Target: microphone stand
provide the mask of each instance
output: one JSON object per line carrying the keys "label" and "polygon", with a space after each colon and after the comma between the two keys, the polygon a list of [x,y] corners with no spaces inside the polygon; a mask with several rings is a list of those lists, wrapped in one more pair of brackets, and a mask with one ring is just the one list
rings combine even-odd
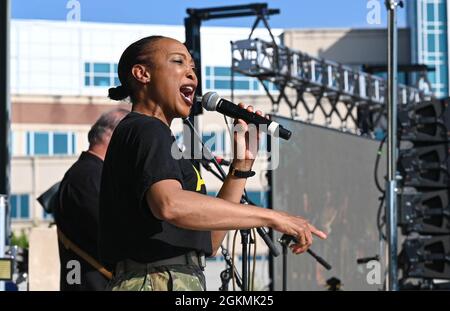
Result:
{"label": "microphone stand", "polygon": [[282,266],[282,291],[287,291],[287,252],[288,244],[280,241],[280,242],[282,245],[282,254],[283,252],[282,259],[283,259]]}
{"label": "microphone stand", "polygon": [[[239,230],[241,234],[242,250],[242,286],[240,286],[243,291],[248,291],[248,286],[249,282],[248,275],[248,249],[249,243],[250,229]],[[216,159],[212,154],[208,147],[204,144],[199,134],[189,119],[184,119],[184,123],[188,125],[199,141],[203,147],[202,158],[210,163],[214,163],[213,164],[219,172],[220,176],[217,174],[214,175],[222,181],[224,181],[226,177],[226,174],[222,167],[219,164]],[[268,247],[273,256],[277,257],[280,253],[275,245],[264,228],[257,228],[257,231]],[[250,201],[246,194],[246,190],[244,190],[244,194],[241,199],[241,203],[247,203],[252,205],[256,205]],[[227,262],[233,270],[236,276],[238,274],[234,265],[233,267],[231,260],[230,261],[231,265]],[[204,165],[203,161],[199,161]],[[209,171],[211,171],[211,168],[207,169]]]}

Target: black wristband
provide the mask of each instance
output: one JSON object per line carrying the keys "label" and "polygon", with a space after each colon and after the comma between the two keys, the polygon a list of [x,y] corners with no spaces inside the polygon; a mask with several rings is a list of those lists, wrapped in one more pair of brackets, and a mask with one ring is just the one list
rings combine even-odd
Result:
{"label": "black wristband", "polygon": [[242,171],[235,169],[231,164],[229,171],[229,173],[233,176],[237,177],[238,178],[246,178],[254,176],[256,173],[253,171],[252,170],[248,171]]}

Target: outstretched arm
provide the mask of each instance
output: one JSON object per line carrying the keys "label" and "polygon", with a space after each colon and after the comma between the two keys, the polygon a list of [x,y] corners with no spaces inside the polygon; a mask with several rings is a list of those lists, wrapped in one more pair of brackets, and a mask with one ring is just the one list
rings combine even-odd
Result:
{"label": "outstretched arm", "polygon": [[303,218],[272,210],[253,206],[245,206],[218,198],[211,197],[190,191],[183,190],[180,183],[176,180],[167,179],[153,184],[146,193],[146,199],[154,216],[182,228],[194,230],[213,231],[237,230],[258,227],[270,227],[283,233],[295,236],[299,239],[299,244],[294,246],[294,252],[299,253],[305,251],[312,242],[312,233],[321,238],[326,238],[325,234],[311,225]]}

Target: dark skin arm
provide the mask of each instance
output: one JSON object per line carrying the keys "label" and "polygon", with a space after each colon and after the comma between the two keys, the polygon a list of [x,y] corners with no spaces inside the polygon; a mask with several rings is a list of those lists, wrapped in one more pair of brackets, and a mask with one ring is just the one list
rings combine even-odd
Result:
{"label": "dark skin arm", "polygon": [[[225,180],[216,198],[207,196],[190,191],[183,190],[181,184],[175,180],[163,180],[152,185],[146,193],[147,203],[155,217],[173,224],[179,227],[194,230],[211,231],[213,254],[216,253],[228,231],[260,227],[269,227],[286,234],[296,236],[299,243],[292,246],[292,251],[297,254],[306,251],[313,242],[312,234],[325,240],[326,234],[316,228],[301,217],[290,215],[286,213],[258,207],[239,204],[247,180],[228,175]],[[233,164],[236,168],[245,171],[250,170],[254,162],[258,144],[250,144],[246,133],[248,129],[247,124],[242,120],[236,120],[235,124],[242,126],[242,131],[234,134],[235,157]],[[248,111],[253,111],[253,107],[248,107]]]}
{"label": "dark skin arm", "polygon": [[[216,239],[218,235],[216,231],[222,232],[228,230],[235,230],[259,227],[270,227],[280,232],[298,237],[300,243],[294,246],[293,251],[296,253],[304,252],[312,242],[312,234],[324,239],[326,234],[317,229],[302,218],[268,209],[252,206],[248,206],[230,202],[220,198],[215,198],[189,191],[183,190],[180,183],[175,180],[163,180],[152,185],[146,194],[146,198],[152,212],[157,218],[173,224],[179,227],[194,230],[213,231]],[[216,252],[219,245],[213,245]],[[215,243],[222,242],[219,237]]]}

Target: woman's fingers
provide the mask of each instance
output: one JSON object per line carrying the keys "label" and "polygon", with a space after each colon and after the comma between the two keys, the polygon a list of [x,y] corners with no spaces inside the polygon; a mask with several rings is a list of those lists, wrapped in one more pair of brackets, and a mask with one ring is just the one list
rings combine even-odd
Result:
{"label": "woman's fingers", "polygon": [[[244,104],[243,103],[239,103],[238,106],[241,108],[243,108],[250,112],[255,112],[257,115],[264,116],[263,112],[260,110],[258,110],[254,111],[254,107],[251,105],[250,105],[245,108]],[[248,123],[241,119],[235,119],[235,123],[241,123],[243,122]],[[269,116],[265,116],[265,118],[269,119]]]}
{"label": "woman's fingers", "polygon": [[300,246],[299,244],[295,244],[290,246],[291,249],[294,254],[300,254],[306,251],[309,248],[306,246]]}
{"label": "woman's fingers", "polygon": [[317,236],[322,239],[326,239],[327,238],[327,234],[320,230],[319,230],[314,226],[310,224],[309,223],[309,228],[312,234],[313,234]]}
{"label": "woman's fingers", "polygon": [[308,247],[312,245],[313,241],[313,239],[311,231],[307,230],[306,233],[306,240]]}

